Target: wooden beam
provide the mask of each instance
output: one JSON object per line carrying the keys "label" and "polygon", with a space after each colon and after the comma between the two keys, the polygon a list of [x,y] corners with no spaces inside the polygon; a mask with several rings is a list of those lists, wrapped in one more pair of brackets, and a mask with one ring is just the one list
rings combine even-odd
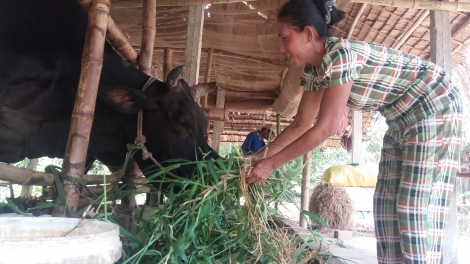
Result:
{"label": "wooden beam", "polygon": [[143,17],[141,40],[141,46],[138,61],[139,69],[148,75],[152,75],[150,73],[152,63],[154,43],[156,31],[156,0],[144,0]]}
{"label": "wooden beam", "polygon": [[[215,121],[214,124],[213,132],[212,145],[211,147],[217,152],[219,152],[219,148],[220,144],[221,136],[222,129],[224,125],[224,122],[219,121]],[[216,106],[218,108],[224,108],[225,106],[225,89],[218,87],[217,91]]]}
{"label": "wooden beam", "polygon": [[274,99],[278,97],[280,92],[276,91],[239,91],[227,90],[226,93],[226,97],[230,98],[237,97],[235,98],[239,98],[254,99],[252,98],[261,99]]}
{"label": "wooden beam", "polygon": [[[124,36],[111,17],[108,18],[106,33],[106,37],[108,41],[113,48],[117,50],[117,52],[123,56],[125,60],[133,65],[137,65],[137,53],[132,47],[129,43],[126,37]],[[77,0],[80,5],[86,10],[88,10],[92,3],[92,0]]]}
{"label": "wooden beam", "polygon": [[[67,175],[81,179],[84,172],[88,146],[95,108],[98,88],[103,61],[103,54],[109,14],[109,0],[94,0],[91,7],[88,10],[88,25],[83,54],[81,71],[75,104],[72,114],[71,124],[62,168],[62,172]],[[65,204],[54,208],[52,215],[58,217],[65,216],[66,206],[68,207],[73,217],[75,215],[80,194],[79,186],[69,181],[62,181],[66,199]],[[59,197],[56,200],[57,203],[62,203]]]}
{"label": "wooden beam", "polygon": [[357,14],[356,15],[352,23],[349,31],[347,37],[347,39],[350,39],[354,30],[355,27],[361,16],[367,5],[367,4],[362,3],[360,6],[360,7]]}
{"label": "wooden beam", "polygon": [[[200,60],[202,41],[203,26],[204,20],[204,6],[200,5],[189,6],[189,13],[187,33],[186,37],[185,56],[185,70],[183,74],[184,80],[191,86],[192,86],[198,83],[199,73]],[[200,99],[195,100],[199,103]]]}
{"label": "wooden beam", "polygon": [[[182,6],[201,5],[205,5],[212,4],[210,5],[221,4],[226,4],[242,2],[246,2],[257,1],[255,0],[157,0],[157,6]],[[143,6],[141,1],[131,0],[115,0],[113,2],[112,9],[140,8]],[[90,0],[78,0],[81,1],[92,1]]]}
{"label": "wooden beam", "polygon": [[208,11],[211,15],[214,14],[218,15],[235,16],[240,15],[255,14],[259,13],[264,15],[261,16],[264,18],[268,16],[263,13],[264,12],[273,11],[279,9],[285,3],[280,3],[276,5],[274,5],[274,4],[270,6],[255,8],[257,9],[240,9],[242,10],[234,9],[209,9]]}
{"label": "wooden beam", "polygon": [[393,48],[398,49],[400,49],[403,44],[407,41],[409,37],[417,28],[424,20],[429,14],[430,11],[428,10],[423,10],[423,11],[413,24],[398,40],[393,46]]}
{"label": "wooden beam", "polygon": [[447,2],[432,0],[434,1],[424,0],[352,0],[352,2],[359,3],[363,3],[373,5],[377,5],[393,7],[401,8],[416,9],[441,10],[442,11],[467,12],[470,12],[470,3],[458,2]]}
{"label": "wooden beam", "polygon": [[[286,62],[280,62],[262,58],[262,59],[244,55],[238,54],[223,50],[214,49],[213,54],[221,57],[225,57],[244,60],[252,61],[257,63],[261,63],[270,65],[279,66],[286,66]],[[176,53],[179,52],[183,52],[186,50],[182,48],[172,48],[172,51]],[[160,47],[156,47],[153,52],[158,51],[163,51],[167,48]],[[201,48],[201,51],[207,51],[210,49],[206,48]],[[135,46],[132,46],[136,49],[139,50],[139,47]]]}
{"label": "wooden beam", "polygon": [[206,116],[206,119],[216,121],[220,121],[224,122],[226,118],[226,112],[224,108],[205,108],[203,107],[202,109]]}

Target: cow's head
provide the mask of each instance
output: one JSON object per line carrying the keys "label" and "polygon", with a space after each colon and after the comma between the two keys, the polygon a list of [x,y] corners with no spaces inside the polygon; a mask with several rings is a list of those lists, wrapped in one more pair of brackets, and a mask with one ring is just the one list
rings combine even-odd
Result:
{"label": "cow's head", "polygon": [[[116,87],[103,89],[99,96],[121,113],[134,114],[143,109],[143,134],[146,138],[146,147],[158,161],[162,162],[171,159],[182,158],[190,161],[199,160],[212,150],[207,143],[206,136],[207,121],[204,113],[195,101],[195,97],[202,96],[215,87],[216,83],[196,85],[191,87],[183,80],[177,79],[184,69],[181,65],[170,72],[165,83],[157,80],[152,83],[145,92],[136,89]],[[187,166],[179,169],[176,173],[188,175],[192,173],[193,167]],[[209,157],[216,157],[213,152]],[[139,164],[139,159],[141,157],[135,157]]]}

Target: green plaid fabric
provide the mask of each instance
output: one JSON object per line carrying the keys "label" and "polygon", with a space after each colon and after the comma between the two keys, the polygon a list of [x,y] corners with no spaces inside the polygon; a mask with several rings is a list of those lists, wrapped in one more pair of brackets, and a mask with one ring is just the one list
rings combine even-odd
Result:
{"label": "green plaid fabric", "polygon": [[374,214],[377,243],[378,263],[440,263],[441,251],[441,239],[443,235],[449,200],[452,193],[459,162],[462,127],[462,105],[458,88],[453,86],[450,79],[441,68],[420,58],[373,43],[334,38],[328,38],[325,45],[327,52],[320,67],[307,65],[301,78],[301,83],[307,93],[342,83],[353,82],[348,102],[349,107],[356,110],[379,110],[386,119],[389,129],[385,134],[374,201]]}
{"label": "green plaid fabric", "polygon": [[450,79],[440,67],[420,58],[377,44],[331,37],[327,39],[325,46],[327,51],[321,66],[317,67],[307,64],[299,81],[307,92],[326,88],[330,86],[353,81],[352,89],[348,103],[349,107],[358,110],[376,110],[381,112],[387,120],[388,125],[393,129],[401,129],[441,110],[455,99],[452,92],[457,89],[452,85]]}

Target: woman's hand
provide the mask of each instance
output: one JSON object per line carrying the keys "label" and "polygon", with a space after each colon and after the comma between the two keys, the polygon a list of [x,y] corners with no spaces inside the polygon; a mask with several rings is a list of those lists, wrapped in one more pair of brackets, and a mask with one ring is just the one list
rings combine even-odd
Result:
{"label": "woman's hand", "polygon": [[246,181],[248,184],[253,183],[260,184],[264,184],[267,179],[272,173],[274,169],[274,166],[269,158],[261,160],[259,160],[251,171],[246,177]]}

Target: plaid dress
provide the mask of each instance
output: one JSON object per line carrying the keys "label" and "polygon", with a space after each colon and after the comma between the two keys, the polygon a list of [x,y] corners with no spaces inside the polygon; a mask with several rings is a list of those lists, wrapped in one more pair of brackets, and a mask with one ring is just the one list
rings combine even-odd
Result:
{"label": "plaid dress", "polygon": [[335,38],[331,37],[325,42],[326,54],[320,67],[306,65],[300,80],[305,92],[313,92],[333,85],[352,82],[352,87],[347,105],[354,110],[377,110],[385,117],[389,128],[385,135],[379,168],[379,174],[374,199],[374,214],[377,242],[378,263],[439,263],[441,255],[441,240],[444,230],[445,219],[459,163],[462,123],[462,105],[458,88],[453,85],[450,78],[440,67],[422,59],[378,44]]}

